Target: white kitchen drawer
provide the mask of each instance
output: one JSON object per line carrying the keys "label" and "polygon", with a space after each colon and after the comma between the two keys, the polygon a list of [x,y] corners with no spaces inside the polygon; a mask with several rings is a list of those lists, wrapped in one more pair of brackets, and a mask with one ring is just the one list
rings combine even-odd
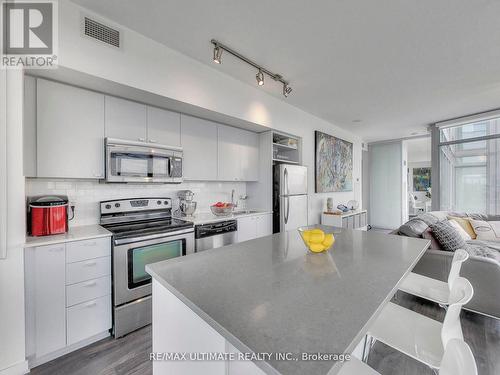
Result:
{"label": "white kitchen drawer", "polygon": [[67,308],[67,346],[71,345],[105,331],[111,328],[111,295],[109,295],[86,302]]}
{"label": "white kitchen drawer", "polygon": [[66,245],[66,263],[71,263],[94,258],[110,256],[111,254],[111,241],[110,237],[102,237],[104,238],[99,238],[81,241],[68,242]]}
{"label": "white kitchen drawer", "polygon": [[71,285],[66,286],[66,305],[67,307],[71,306],[93,299],[105,296],[111,294],[111,278],[109,275],[103,277],[82,282]]}
{"label": "white kitchen drawer", "polygon": [[66,285],[69,285],[109,275],[111,274],[111,256],[96,258],[74,263],[66,264]]}

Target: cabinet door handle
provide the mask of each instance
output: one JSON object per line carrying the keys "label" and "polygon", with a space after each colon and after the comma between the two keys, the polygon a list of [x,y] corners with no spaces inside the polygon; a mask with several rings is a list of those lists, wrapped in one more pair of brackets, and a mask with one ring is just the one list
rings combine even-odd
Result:
{"label": "cabinet door handle", "polygon": [[149,139],[149,142],[152,143],[157,143],[157,141],[152,139]]}
{"label": "cabinet door handle", "polygon": [[82,286],[87,287],[91,287],[96,285],[97,284],[96,281],[91,281],[86,283]]}
{"label": "cabinet door handle", "polygon": [[84,305],[86,306],[84,307],[88,307],[87,308],[95,306],[97,303],[95,301],[91,301],[93,302],[90,302]]}
{"label": "cabinet door handle", "polygon": [[95,246],[96,244],[96,242],[94,241],[90,242],[85,242],[84,241],[83,246],[87,247],[91,246]]}
{"label": "cabinet door handle", "polygon": [[139,141],[144,142],[145,140],[145,138],[138,138]]}
{"label": "cabinet door handle", "polygon": [[94,177],[101,178],[104,176],[100,173],[94,173]]}
{"label": "cabinet door handle", "polygon": [[91,262],[87,262],[86,261],[85,266],[93,266],[97,264],[97,262],[95,261],[89,261]]}

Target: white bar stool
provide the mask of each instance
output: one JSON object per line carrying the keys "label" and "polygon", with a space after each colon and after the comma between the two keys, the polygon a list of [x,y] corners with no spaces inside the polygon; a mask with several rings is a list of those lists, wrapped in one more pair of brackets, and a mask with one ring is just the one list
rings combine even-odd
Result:
{"label": "white bar stool", "polygon": [[[477,368],[475,360],[471,350],[467,343],[459,339],[451,339],[446,346],[442,360],[440,364],[438,375],[477,375]],[[345,362],[338,374],[341,375],[379,375],[379,373],[366,364],[356,358],[352,357],[350,361]]]}
{"label": "white bar stool", "polygon": [[442,305],[449,305],[449,300],[450,292],[453,286],[454,281],[458,278],[462,264],[469,258],[469,254],[464,249],[457,249],[454,254],[447,282],[445,282],[438,280],[412,272],[402,281],[399,287],[399,290],[415,296],[423,298]]}
{"label": "white bar stool", "polygon": [[438,369],[443,358],[444,350],[449,340],[456,338],[463,340],[463,336],[459,317],[462,306],[470,301],[473,295],[473,288],[469,281],[461,276],[454,281],[449,300],[450,304],[443,323],[439,322],[393,303],[388,303],[374,323],[369,329],[368,335],[401,352],[435,369]]}

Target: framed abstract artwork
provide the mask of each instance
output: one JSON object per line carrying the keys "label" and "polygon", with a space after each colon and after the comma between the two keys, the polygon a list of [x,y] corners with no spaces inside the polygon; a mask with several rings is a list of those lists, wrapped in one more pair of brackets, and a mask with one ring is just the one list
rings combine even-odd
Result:
{"label": "framed abstract artwork", "polygon": [[344,192],[353,190],[353,144],[349,142],[333,136],[323,133],[319,131],[315,131],[315,189],[316,193],[334,192]]}
{"label": "framed abstract artwork", "polygon": [[427,191],[431,186],[431,168],[429,167],[420,167],[418,168],[413,168],[413,191]]}

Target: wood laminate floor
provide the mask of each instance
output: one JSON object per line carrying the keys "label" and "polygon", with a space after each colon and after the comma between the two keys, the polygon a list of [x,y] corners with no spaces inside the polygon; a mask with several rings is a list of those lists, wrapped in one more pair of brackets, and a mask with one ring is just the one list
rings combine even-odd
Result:
{"label": "wood laminate floor", "polygon": [[[151,350],[151,325],[117,340],[110,338],[103,340],[33,369],[31,373],[35,375],[112,375],[116,374],[147,375],[152,374],[152,364],[149,360],[149,354]],[[490,318],[463,310],[461,318],[465,340],[470,345],[476,359],[479,375],[500,375],[500,320]],[[416,361],[379,342],[373,346],[367,363],[383,375],[434,375],[433,371]],[[444,317],[444,311],[436,305],[415,297],[399,292],[397,300],[392,301],[408,308],[437,320],[442,321]]]}

